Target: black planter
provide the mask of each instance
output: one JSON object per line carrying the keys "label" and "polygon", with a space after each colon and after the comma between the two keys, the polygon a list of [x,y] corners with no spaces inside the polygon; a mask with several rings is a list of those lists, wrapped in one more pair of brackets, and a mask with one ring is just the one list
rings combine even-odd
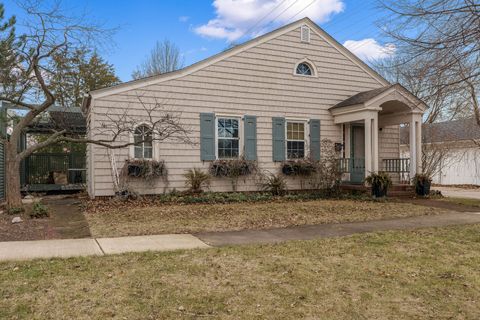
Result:
{"label": "black planter", "polygon": [[387,187],[382,187],[378,185],[372,185],[371,189],[372,193],[372,196],[379,198],[386,197],[387,193]]}
{"label": "black planter", "polygon": [[430,194],[431,181],[424,181],[422,184],[418,183],[415,185],[416,194],[420,196],[426,196]]}
{"label": "black planter", "polygon": [[141,175],[142,169],[140,166],[136,165],[134,165],[130,164],[129,166],[128,164],[128,175],[134,177],[139,177]]}
{"label": "black planter", "polygon": [[287,175],[291,175],[295,174],[295,172],[294,168],[290,165],[285,164],[282,168],[282,172],[283,174],[289,176]]}

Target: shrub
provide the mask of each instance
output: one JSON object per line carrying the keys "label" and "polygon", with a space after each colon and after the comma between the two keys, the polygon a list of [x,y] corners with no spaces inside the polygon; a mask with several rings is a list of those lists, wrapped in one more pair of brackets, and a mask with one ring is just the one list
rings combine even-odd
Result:
{"label": "shrub", "polygon": [[392,182],[390,177],[387,173],[383,172],[378,172],[380,173],[371,173],[365,180],[372,188],[372,194],[376,197],[382,197],[386,196],[388,188],[392,185]]}
{"label": "shrub", "polygon": [[7,212],[8,214],[13,215],[21,214],[26,210],[22,207],[14,207],[7,210]]}
{"label": "shrub", "polygon": [[296,159],[294,160],[290,160],[283,162],[281,169],[283,174],[289,176],[300,176],[307,177],[313,174],[316,170],[316,166],[314,161],[310,159]]}
{"label": "shrub", "polygon": [[320,161],[315,162],[315,172],[311,175],[310,180],[310,184],[313,189],[323,190],[328,192],[333,193],[337,192],[338,186],[340,182],[342,173],[341,173],[338,162],[339,153],[335,148],[335,144],[331,140],[327,139],[323,139],[321,142],[321,157]]}
{"label": "shrub", "polygon": [[48,217],[50,216],[49,212],[48,207],[44,205],[39,202],[36,202],[33,204],[32,211],[30,214],[30,217],[33,218],[43,218]]}
{"label": "shrub", "polygon": [[432,180],[430,176],[430,175],[424,173],[422,174],[417,174],[412,178],[412,182],[415,187],[415,190],[417,195],[426,196],[430,194],[430,188]]}
{"label": "shrub", "polygon": [[210,183],[210,176],[208,173],[204,173],[204,172],[197,168],[193,168],[195,169],[190,169],[183,175],[186,179],[185,183],[186,187],[188,187],[190,191],[194,193],[198,193],[202,192],[204,187],[208,187]]}
{"label": "shrub", "polygon": [[264,174],[263,174],[261,178],[261,183],[260,185],[262,190],[270,192],[273,196],[281,196],[285,194],[286,193],[287,185],[284,177],[279,174],[275,174],[268,172]]}

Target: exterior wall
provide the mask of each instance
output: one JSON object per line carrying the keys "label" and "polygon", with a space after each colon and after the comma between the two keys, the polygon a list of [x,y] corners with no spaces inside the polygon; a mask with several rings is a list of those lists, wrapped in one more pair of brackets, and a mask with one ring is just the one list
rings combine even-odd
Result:
{"label": "exterior wall", "polygon": [[[300,27],[294,30],[189,74],[178,78],[132,90],[93,99],[91,106],[92,138],[98,132],[98,128],[111,117],[126,110],[140,122],[147,115],[138,100],[140,94],[144,103],[159,101],[180,112],[184,125],[190,129],[196,145],[186,145],[165,141],[155,145],[154,158],[165,160],[169,173],[167,182],[159,180],[154,186],[137,185],[138,191],[146,193],[159,193],[174,189],[180,190],[184,188],[184,170],[196,167],[207,170],[209,162],[200,162],[199,130],[201,112],[212,112],[223,115],[242,116],[246,114],[257,116],[257,160],[260,168],[276,172],[281,164],[272,162],[272,116],[299,119],[321,119],[321,139],[327,138],[341,143],[341,127],[334,124],[328,108],[356,93],[381,87],[382,84],[312,31],[310,43],[300,43]],[[90,158],[89,191],[92,196],[106,196],[114,194],[111,166],[106,148],[92,145],[88,151],[94,156]],[[294,76],[294,66],[305,57],[315,65],[318,75],[314,77]],[[386,130],[380,134],[382,141],[390,147],[381,156],[392,155],[398,128]],[[215,179],[211,186],[212,191],[232,191],[231,182],[227,179]],[[131,156],[130,148],[114,150],[118,169],[123,166],[124,160]],[[258,190],[255,180],[249,179],[244,181],[239,179],[238,190]],[[300,188],[299,181],[292,180],[289,184],[289,189]],[[123,137],[124,142],[131,137]]]}
{"label": "exterior wall", "polygon": [[[480,150],[475,146],[465,146],[460,148],[450,149],[448,154],[439,166],[437,171],[432,178],[432,182],[436,184],[447,185],[480,185]],[[409,157],[409,149],[408,145],[401,145],[401,156]],[[460,141],[459,145],[464,145]]]}
{"label": "exterior wall", "polygon": [[[394,159],[399,157],[400,151],[400,147],[399,143],[400,139],[400,126],[388,126],[383,128],[379,133],[379,170],[382,170],[383,166],[383,159]],[[393,183],[399,183],[401,179],[399,173],[389,173]]]}

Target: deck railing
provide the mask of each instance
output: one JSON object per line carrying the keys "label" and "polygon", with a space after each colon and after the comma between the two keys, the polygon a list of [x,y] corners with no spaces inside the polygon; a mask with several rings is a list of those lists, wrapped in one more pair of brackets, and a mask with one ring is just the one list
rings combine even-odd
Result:
{"label": "deck railing", "polygon": [[67,154],[63,153],[34,153],[25,159],[21,174],[23,177],[23,185],[48,184],[56,184],[54,177],[54,173],[64,174],[67,179],[67,184],[83,184],[86,182],[85,155],[80,153],[71,153]]}

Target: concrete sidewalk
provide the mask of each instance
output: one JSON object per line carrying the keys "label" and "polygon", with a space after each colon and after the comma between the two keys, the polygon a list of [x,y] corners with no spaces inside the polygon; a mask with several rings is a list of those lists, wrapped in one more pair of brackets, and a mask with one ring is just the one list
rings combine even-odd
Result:
{"label": "concrete sidewalk", "polygon": [[392,230],[409,230],[421,228],[450,226],[480,223],[480,212],[454,212],[444,214],[412,217],[360,222],[330,224],[312,225],[284,228],[265,230],[251,230],[224,232],[211,232],[194,234],[194,235],[210,246],[243,245],[247,244],[276,243],[289,240],[309,240],[319,238],[338,237],[361,233],[374,232]]}
{"label": "concrete sidewalk", "polygon": [[447,197],[460,198],[464,198],[475,199],[480,200],[480,188],[472,188],[472,189],[453,187],[433,187],[431,188],[437,190],[441,191],[442,195]]}
{"label": "concrete sidewalk", "polygon": [[109,254],[114,254],[131,252],[154,251],[165,251],[181,249],[189,249],[206,248],[210,247],[194,236],[187,234],[174,234],[172,235],[136,236],[116,238],[108,238],[90,239],[92,238],[78,239],[46,240],[32,241],[22,241],[0,242],[0,261],[15,260],[24,260],[40,258],[54,258],[58,257],[65,258],[79,256],[99,256]]}
{"label": "concrete sidewalk", "polygon": [[194,235],[186,234],[179,234],[123,237],[115,238],[49,240],[0,242],[0,261],[15,260],[25,260],[39,258],[47,258],[85,256],[98,256],[131,252],[158,251],[164,251],[184,249],[208,248],[212,246],[251,244],[274,243],[292,240],[308,240],[317,238],[336,237],[360,233],[390,230],[408,230],[420,228],[449,226],[480,223],[480,213],[472,212],[454,212],[445,214],[363,222],[315,225],[265,230],[250,230],[227,232],[219,232],[199,233]]}

